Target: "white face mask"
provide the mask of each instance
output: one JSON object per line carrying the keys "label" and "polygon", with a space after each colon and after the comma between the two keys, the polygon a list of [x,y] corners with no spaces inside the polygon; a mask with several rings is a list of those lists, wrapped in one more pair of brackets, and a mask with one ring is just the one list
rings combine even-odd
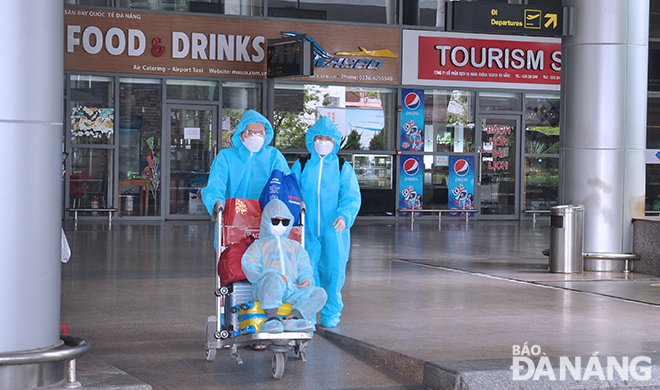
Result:
{"label": "white face mask", "polygon": [[322,157],[326,156],[334,150],[335,145],[334,141],[322,140],[318,140],[314,141],[314,147],[318,154]]}
{"label": "white face mask", "polygon": [[285,226],[281,223],[277,224],[279,225],[270,225],[270,230],[273,235],[278,237],[283,235],[286,231],[287,230],[287,226]]}
{"label": "white face mask", "polygon": [[244,145],[249,151],[254,153],[259,151],[263,145],[265,140],[265,138],[258,136],[249,136],[244,139],[243,142]]}

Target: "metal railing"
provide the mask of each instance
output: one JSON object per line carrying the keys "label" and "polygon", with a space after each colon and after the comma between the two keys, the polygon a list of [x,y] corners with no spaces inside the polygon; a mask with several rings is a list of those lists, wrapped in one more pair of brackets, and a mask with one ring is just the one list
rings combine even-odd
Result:
{"label": "metal railing", "polygon": [[67,382],[64,387],[71,388],[75,388],[81,386],[76,377],[76,358],[89,350],[90,346],[86,340],[69,335],[60,335],[61,343],[51,348],[35,351],[6,353],[0,354],[0,366],[20,365],[34,364],[61,361],[67,361]]}

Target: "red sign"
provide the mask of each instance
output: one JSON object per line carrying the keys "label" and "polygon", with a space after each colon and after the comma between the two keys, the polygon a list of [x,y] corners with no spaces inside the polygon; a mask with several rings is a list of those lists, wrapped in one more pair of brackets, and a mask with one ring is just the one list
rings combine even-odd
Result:
{"label": "red sign", "polygon": [[554,85],[560,85],[561,63],[561,44],[543,42],[453,38],[434,36],[419,36],[419,46],[418,79],[481,82],[522,83]]}

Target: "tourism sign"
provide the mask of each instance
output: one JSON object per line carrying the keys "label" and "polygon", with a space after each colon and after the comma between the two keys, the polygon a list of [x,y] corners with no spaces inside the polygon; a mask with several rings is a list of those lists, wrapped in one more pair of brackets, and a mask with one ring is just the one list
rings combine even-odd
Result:
{"label": "tourism sign", "polygon": [[565,35],[564,26],[565,20],[563,7],[549,6],[506,4],[497,4],[481,2],[460,2],[447,2],[447,30],[450,31],[531,35],[557,37]]}
{"label": "tourism sign", "polygon": [[425,85],[454,87],[560,90],[561,80],[561,38],[511,36],[491,34],[474,34],[403,30],[402,81],[404,85]]}

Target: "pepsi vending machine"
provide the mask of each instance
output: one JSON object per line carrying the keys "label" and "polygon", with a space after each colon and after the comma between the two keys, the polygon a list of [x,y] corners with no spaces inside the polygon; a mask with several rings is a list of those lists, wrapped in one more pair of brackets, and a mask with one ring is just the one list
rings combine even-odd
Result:
{"label": "pepsi vending machine", "polygon": [[[449,164],[450,168],[448,182],[448,209],[474,209],[474,193],[475,181],[474,156],[449,156]],[[455,213],[450,213],[449,216],[458,216],[463,214]]]}

